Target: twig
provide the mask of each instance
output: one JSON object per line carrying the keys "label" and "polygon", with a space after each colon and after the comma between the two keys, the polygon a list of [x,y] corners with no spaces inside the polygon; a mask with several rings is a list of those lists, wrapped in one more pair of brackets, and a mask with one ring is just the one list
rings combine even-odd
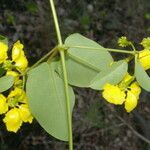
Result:
{"label": "twig", "polygon": [[111,107],[107,105],[108,108],[113,112],[116,117],[130,129],[136,136],[148,144],[150,144],[150,140],[145,137],[139,133],[127,122],[126,123],[126,119],[125,121],[121,116],[119,116],[113,108],[109,108]]}

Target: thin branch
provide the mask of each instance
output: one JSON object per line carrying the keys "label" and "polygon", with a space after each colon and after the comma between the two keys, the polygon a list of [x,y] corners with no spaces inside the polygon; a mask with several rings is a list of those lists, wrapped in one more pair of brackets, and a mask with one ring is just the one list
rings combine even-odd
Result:
{"label": "thin branch", "polygon": [[54,48],[46,54],[40,59],[32,66],[28,69],[26,71],[24,74],[25,74],[37,66],[49,56],[54,52],[56,51],[57,47]]}
{"label": "thin branch", "polygon": [[107,105],[108,108],[113,112],[116,117],[130,129],[134,134],[135,135],[142,140],[147,143],[150,144],[150,140],[145,137],[136,131],[129,123],[120,116],[119,116],[115,110],[111,107]]}

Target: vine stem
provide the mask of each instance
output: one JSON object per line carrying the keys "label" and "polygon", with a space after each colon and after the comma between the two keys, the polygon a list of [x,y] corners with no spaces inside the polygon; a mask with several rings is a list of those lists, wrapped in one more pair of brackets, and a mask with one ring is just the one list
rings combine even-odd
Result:
{"label": "vine stem", "polygon": [[58,43],[59,47],[58,45],[58,49],[60,53],[61,60],[63,73],[64,81],[65,94],[66,98],[66,105],[67,111],[68,127],[68,134],[69,146],[69,150],[73,150],[73,144],[72,129],[72,121],[71,112],[70,105],[69,90],[68,81],[66,68],[65,59],[64,49],[62,48],[63,44],[60,30],[57,16],[55,7],[54,2],[53,0],[49,0],[53,16],[55,27],[57,35]]}
{"label": "vine stem", "polygon": [[71,46],[65,45],[66,47],[71,48],[75,48],[88,49],[98,50],[107,51],[113,52],[122,53],[133,54],[134,56],[135,52],[134,51],[122,50],[117,49],[105,48],[98,48],[94,47],[82,46]]}

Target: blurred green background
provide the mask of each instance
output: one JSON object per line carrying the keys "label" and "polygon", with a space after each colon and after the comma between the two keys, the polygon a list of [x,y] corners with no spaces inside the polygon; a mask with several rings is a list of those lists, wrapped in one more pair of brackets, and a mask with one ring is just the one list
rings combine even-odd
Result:
{"label": "blurred green background", "polygon": [[[139,49],[142,49],[138,43],[145,37],[150,36],[150,0],[90,0],[57,0],[55,1],[57,8],[61,31],[64,40],[69,34],[78,32],[98,42],[105,47],[117,48],[117,41],[120,36],[126,36],[134,42],[135,46]],[[89,89],[74,88],[76,96],[76,104],[73,116],[74,148],[76,150],[149,150],[150,146],[135,135],[126,125],[117,118],[116,114],[112,113],[111,109],[113,106],[108,105],[102,98],[100,93]],[[5,36],[9,39],[10,45],[18,39],[24,43],[26,53],[31,65],[35,62],[56,45],[56,36],[48,0],[0,0],[0,34]],[[9,133],[6,131],[2,121],[0,128],[0,150],[67,150],[67,143],[56,140],[45,132],[36,121],[31,125],[24,125],[22,129],[17,134]],[[124,120],[138,132],[148,139],[150,140],[150,93],[143,91],[141,95],[137,109],[129,115],[120,107],[115,107],[117,115],[121,116]],[[120,60],[124,56],[119,54],[120,55],[112,55]]]}

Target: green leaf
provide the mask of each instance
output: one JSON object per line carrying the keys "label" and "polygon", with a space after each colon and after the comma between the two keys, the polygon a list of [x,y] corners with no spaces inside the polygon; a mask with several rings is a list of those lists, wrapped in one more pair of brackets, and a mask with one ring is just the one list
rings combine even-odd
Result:
{"label": "green leaf", "polygon": [[14,77],[12,76],[4,76],[0,78],[0,92],[3,92],[7,90],[13,85],[14,81]]}
{"label": "green leaf", "polygon": [[[69,57],[66,61],[66,65],[68,77],[68,80],[69,84],[74,85],[72,86],[83,87],[88,87],[90,83],[90,82],[97,74],[98,73],[100,72],[98,71],[96,71],[89,67],[80,63],[81,62],[78,62],[70,58]],[[62,67],[59,67],[59,71],[61,68]],[[60,70],[59,73],[61,72]],[[61,75],[62,77],[62,72]]]}
{"label": "green leaf", "polygon": [[120,82],[123,78],[127,72],[128,67],[127,62],[123,61],[125,60],[120,60],[122,61],[115,62],[110,68],[100,72],[91,82],[90,88],[91,87],[93,89],[99,90],[103,90],[102,89],[104,85],[104,84],[108,83],[112,84],[116,84]]}
{"label": "green leaf", "polygon": [[[56,138],[64,141],[68,141],[68,126],[67,122],[66,103],[64,87],[64,83],[63,81],[55,71],[56,62],[52,62],[49,66],[47,63],[43,63],[29,72],[28,77],[26,89],[29,100],[29,105],[31,109],[31,111],[33,115],[44,129],[50,134]],[[70,105],[72,112],[74,104],[75,100],[75,97],[73,91],[71,87],[69,87],[70,100],[71,106]]]}
{"label": "green leaf", "polygon": [[135,64],[135,74],[137,81],[142,88],[148,91],[150,91],[150,78],[147,73],[146,73],[144,69],[141,65],[140,62],[139,63],[136,59]]}
{"label": "green leaf", "polygon": [[66,55],[67,55],[66,63],[68,74],[68,80],[70,84],[75,86],[82,87],[89,87],[91,81],[100,71],[105,69],[109,67],[110,63],[114,62],[113,61],[113,59],[109,52],[104,50],[96,50],[93,48],[105,49],[97,43],[81,35],[76,33],[69,36],[65,41],[65,45],[70,47],[71,46],[80,46],[89,47],[92,49],[78,48],[69,48]]}
{"label": "green leaf", "polygon": [[[106,49],[94,41],[91,40],[77,33],[74,34],[70,35],[67,39],[66,37],[65,44],[67,46],[78,46],[89,47],[92,49],[78,48],[69,48],[67,52],[70,57],[76,59],[76,60],[79,59],[84,63],[89,66],[92,66],[98,69],[95,70],[102,70],[109,66],[113,61],[113,59],[109,52],[105,50],[102,49]],[[101,50],[96,50],[93,48],[97,48]]]}

